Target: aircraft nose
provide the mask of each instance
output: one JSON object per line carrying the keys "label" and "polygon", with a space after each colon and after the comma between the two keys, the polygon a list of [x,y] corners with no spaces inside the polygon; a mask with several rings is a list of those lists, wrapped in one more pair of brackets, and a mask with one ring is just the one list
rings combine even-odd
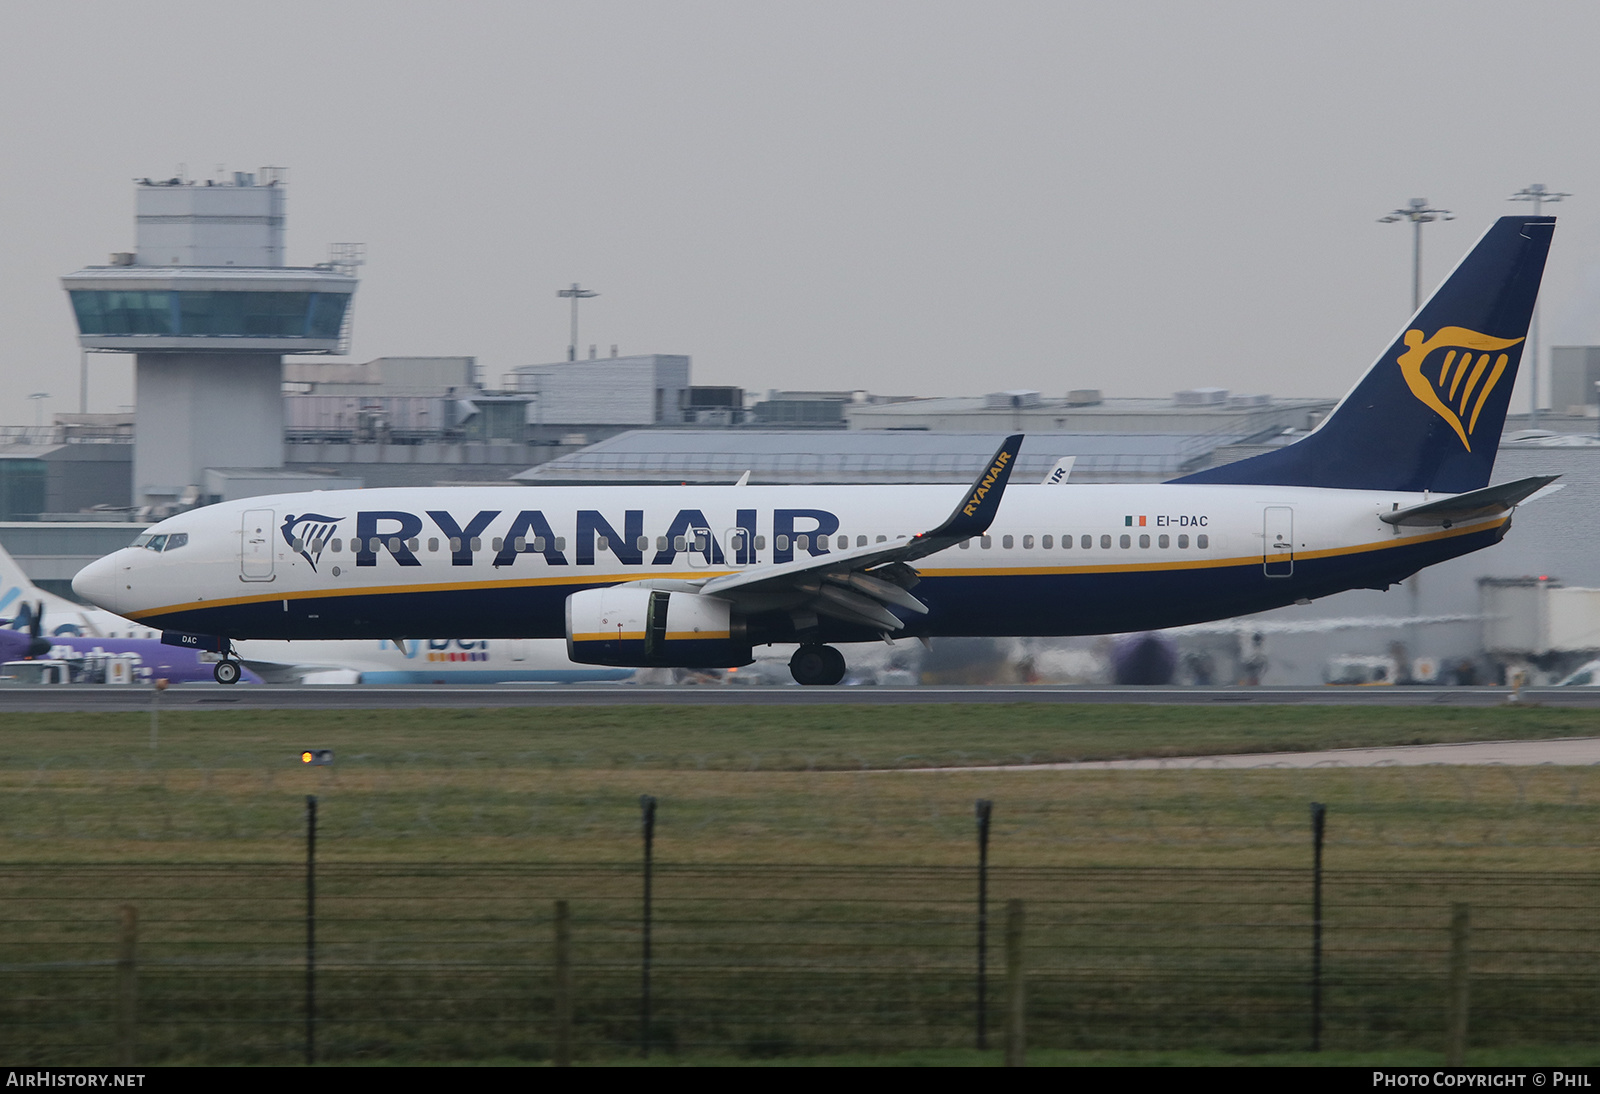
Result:
{"label": "aircraft nose", "polygon": [[78,596],[99,607],[113,612],[117,611],[118,577],[112,557],[108,556],[94,561],[80,571],[72,580],[72,588]]}

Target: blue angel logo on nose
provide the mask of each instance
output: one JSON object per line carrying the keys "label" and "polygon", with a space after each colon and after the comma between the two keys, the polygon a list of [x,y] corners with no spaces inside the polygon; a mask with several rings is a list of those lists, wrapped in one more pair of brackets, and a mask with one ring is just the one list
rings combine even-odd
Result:
{"label": "blue angel logo on nose", "polygon": [[333,517],[320,514],[309,513],[297,517],[292,514],[287,515],[281,529],[284,540],[305,559],[315,572],[321,555],[342,517]]}

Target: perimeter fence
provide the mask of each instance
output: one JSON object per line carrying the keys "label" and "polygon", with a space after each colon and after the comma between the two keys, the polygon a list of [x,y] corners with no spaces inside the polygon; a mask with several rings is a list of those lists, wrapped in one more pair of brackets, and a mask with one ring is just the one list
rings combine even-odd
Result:
{"label": "perimeter fence", "polygon": [[[15,1064],[297,1063],[312,1049],[318,1061],[550,1059],[567,1029],[576,1058],[611,1059],[644,1053],[760,1057],[975,1046],[982,1021],[997,1046],[1006,990],[996,914],[991,912],[987,984],[980,986],[978,876],[973,867],[654,863],[646,934],[645,875],[641,863],[344,862],[318,863],[312,905],[306,863],[0,864],[0,1056]],[[1028,1046],[1091,1049],[1209,1048],[1242,1053],[1305,1050],[1313,1038],[1313,872],[1307,869],[990,867],[986,880],[991,910],[1017,899],[1027,908],[1023,942]],[[1600,1036],[1600,874],[1328,870],[1321,881],[1320,1043],[1325,1049],[1445,1048],[1451,987],[1452,906],[1469,904],[1470,1044],[1593,1044]],[[566,901],[568,946],[557,947],[556,902]]]}

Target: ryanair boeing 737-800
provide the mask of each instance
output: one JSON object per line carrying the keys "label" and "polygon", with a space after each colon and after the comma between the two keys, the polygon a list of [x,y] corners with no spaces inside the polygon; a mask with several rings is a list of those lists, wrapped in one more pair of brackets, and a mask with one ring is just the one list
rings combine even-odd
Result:
{"label": "ryanair boeing 737-800", "polygon": [[92,563],[73,581],[76,592],[102,607],[166,632],[168,642],[219,651],[218,680],[237,678],[233,639],[565,638],[573,661],[614,666],[722,667],[749,663],[757,644],[800,643],[790,668],[801,684],[837,683],[846,664],[834,645],[906,636],[1063,636],[1164,628],[1250,613],[1357,588],[1385,588],[1432,564],[1493,545],[1506,534],[1514,507],[1550,482],[1540,478],[1488,485],[1553,230],[1553,217],[1505,217],[1495,223],[1319,428],[1292,445],[1166,483],[1138,485],[1008,484],[1022,437],[1008,437],[964,495],[942,486],[722,486],[490,489],[383,489],[270,496],[198,508],[155,525],[134,546]]}

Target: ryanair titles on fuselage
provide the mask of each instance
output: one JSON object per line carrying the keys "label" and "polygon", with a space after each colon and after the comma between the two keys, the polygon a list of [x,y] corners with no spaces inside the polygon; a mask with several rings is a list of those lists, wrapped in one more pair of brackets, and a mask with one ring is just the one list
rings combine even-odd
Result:
{"label": "ryanair titles on fuselage", "polygon": [[[815,556],[830,553],[843,523],[836,513],[818,508],[735,508],[732,527],[720,527],[699,508],[678,509],[665,527],[647,529],[645,509],[628,509],[607,514],[597,509],[580,509],[566,522],[553,522],[542,509],[480,510],[468,518],[442,510],[411,511],[388,509],[360,510],[351,518],[314,514],[287,514],[278,528],[283,541],[315,569],[326,551],[353,558],[356,567],[375,567],[385,553],[401,567],[422,566],[418,553],[428,539],[427,551],[446,550],[455,566],[470,567],[487,555],[496,569],[513,566],[521,554],[538,554],[550,566],[594,566],[602,553],[612,556],[606,563],[628,566],[673,566],[681,555],[696,554],[712,565],[746,566],[761,562],[789,563],[800,554]],[[1211,521],[1205,514],[1149,517],[1158,527],[1206,527]],[[1140,516],[1117,522],[1144,526],[1147,518]],[[341,526],[353,540],[347,552]],[[496,536],[485,538],[496,526],[501,526]],[[562,532],[573,530],[571,542]]]}

